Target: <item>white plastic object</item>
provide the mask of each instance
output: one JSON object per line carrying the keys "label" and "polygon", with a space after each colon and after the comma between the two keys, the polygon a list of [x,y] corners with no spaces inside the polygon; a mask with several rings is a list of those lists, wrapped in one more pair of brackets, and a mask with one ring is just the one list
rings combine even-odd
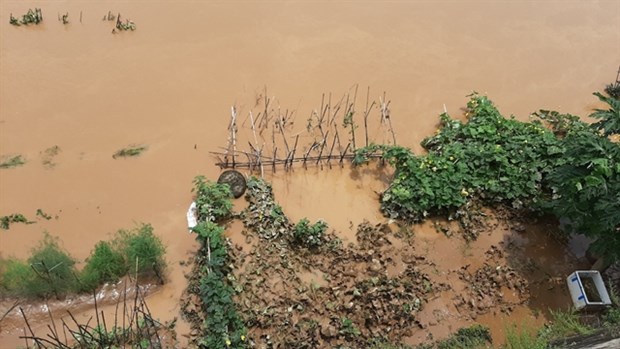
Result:
{"label": "white plastic object", "polygon": [[197,216],[196,212],[197,206],[195,201],[193,201],[189,207],[187,214],[188,229],[191,231],[197,224]]}
{"label": "white plastic object", "polygon": [[[575,271],[567,277],[567,282],[573,303],[577,310],[588,308],[598,307],[611,305],[611,301],[602,278],[599,272],[595,270],[586,270],[584,271]],[[584,282],[590,282],[586,279],[591,279],[591,285],[595,287],[589,291],[591,300],[588,298],[588,294],[584,287]],[[591,292],[597,292],[595,294]]]}

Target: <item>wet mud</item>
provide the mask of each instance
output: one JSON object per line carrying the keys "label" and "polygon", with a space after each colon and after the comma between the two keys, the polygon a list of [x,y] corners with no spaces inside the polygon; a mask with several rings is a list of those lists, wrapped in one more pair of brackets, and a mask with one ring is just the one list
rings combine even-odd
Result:
{"label": "wet mud", "polygon": [[[278,204],[268,184],[257,185],[252,180],[247,197],[249,205],[228,227],[228,234],[244,236],[247,241],[240,244],[231,241],[233,272],[229,278],[236,293],[235,301],[248,327],[248,339],[258,347],[331,347],[339,345],[367,346],[372,340],[381,339],[413,345],[444,339],[458,329],[476,322],[490,327],[495,345],[503,343],[506,327],[525,324],[541,325],[548,320],[550,311],[568,308],[570,297],[563,282],[565,275],[575,269],[585,267],[585,262],[572,255],[552,223],[514,214],[500,208],[486,211],[484,220],[446,235],[448,222],[430,222],[408,226],[388,222],[374,223],[364,221],[355,227],[354,236],[334,230],[323,238],[319,248],[305,247],[290,237],[294,222],[283,212],[269,215]],[[189,289],[182,302],[195,334],[200,333],[201,323],[197,309],[201,308],[200,298]],[[201,276],[198,267],[189,276],[190,284],[196,284]],[[468,230],[476,230],[475,239]],[[547,263],[549,257],[558,263]]]}

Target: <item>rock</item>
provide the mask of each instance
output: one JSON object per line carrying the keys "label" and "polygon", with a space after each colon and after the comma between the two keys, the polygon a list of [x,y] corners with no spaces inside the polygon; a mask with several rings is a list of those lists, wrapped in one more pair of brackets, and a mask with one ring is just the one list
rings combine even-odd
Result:
{"label": "rock", "polygon": [[326,327],[322,327],[320,332],[323,337],[328,338],[332,338],[338,336],[339,333],[335,326],[331,325],[330,325],[325,328]]}

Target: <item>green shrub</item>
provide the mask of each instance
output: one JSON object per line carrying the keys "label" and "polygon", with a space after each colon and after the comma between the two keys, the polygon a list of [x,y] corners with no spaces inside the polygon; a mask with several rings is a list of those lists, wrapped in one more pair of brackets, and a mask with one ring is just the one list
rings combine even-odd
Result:
{"label": "green shrub", "polygon": [[220,184],[210,181],[206,181],[204,176],[197,176],[194,180],[194,187],[192,191],[195,192],[196,197],[197,215],[198,221],[213,221],[217,222],[230,217],[232,213],[232,203],[231,199],[233,198],[230,188],[227,184]]}
{"label": "green shrub", "polygon": [[323,240],[323,236],[328,226],[327,223],[321,220],[318,221],[314,224],[312,226],[307,218],[302,218],[294,227],[293,232],[293,236],[294,242],[302,246],[309,248],[317,248],[322,244]]}
{"label": "green shrub", "polygon": [[28,282],[24,285],[23,295],[30,298],[44,298],[53,295],[59,298],[68,294],[74,292],[78,289],[78,283],[76,277],[75,262],[65,251],[61,249],[56,239],[46,234],[43,239],[33,251],[28,261],[28,263],[36,275],[36,277],[28,278]]}
{"label": "green shrub", "polygon": [[128,268],[127,263],[120,252],[116,249],[107,241],[100,241],[95,247],[90,256],[87,260],[86,265],[82,271],[80,279],[82,284],[83,291],[95,289],[98,286],[106,282],[113,282],[117,280],[127,273]]}
{"label": "green shrub", "polygon": [[487,97],[473,94],[468,104],[468,122],[463,122],[453,119],[445,113],[440,116],[441,125],[436,134],[423,140],[422,145],[428,151],[427,155],[417,156],[404,147],[373,145],[357,150],[354,162],[358,164],[365,162],[370,153],[379,152],[396,168],[394,179],[382,196],[381,209],[386,216],[412,221],[420,221],[430,214],[452,213],[475,196],[488,203],[507,202],[519,207],[539,200],[545,175],[563,162],[564,148],[559,138],[538,121],[529,123],[503,117]]}
{"label": "green shrub", "polygon": [[149,224],[143,224],[138,227],[130,231],[120,230],[115,242],[119,250],[123,255],[127,263],[129,273],[148,276],[157,276],[163,283],[163,272],[166,265],[164,257],[165,252],[165,248],[160,238],[153,234],[153,227]]}
{"label": "green shrub", "polygon": [[0,294],[17,297],[25,293],[26,287],[36,276],[31,268],[27,263],[14,259],[9,259],[7,260],[2,260],[0,264]]}

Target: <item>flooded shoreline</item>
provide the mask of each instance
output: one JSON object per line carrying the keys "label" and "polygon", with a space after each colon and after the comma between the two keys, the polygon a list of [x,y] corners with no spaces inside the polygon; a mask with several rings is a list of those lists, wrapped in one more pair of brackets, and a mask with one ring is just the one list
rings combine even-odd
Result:
{"label": "flooded shoreline", "polygon": [[[620,6],[616,1],[568,2],[394,2],[379,4],[284,2],[253,3],[247,2],[158,2],[145,7],[143,2],[103,3],[64,3],[5,1],[0,1],[0,155],[23,154],[27,164],[13,169],[0,169],[0,215],[21,213],[33,219],[38,208],[55,217],[29,225],[17,224],[0,233],[0,257],[26,258],[45,230],[61,239],[64,249],[82,263],[96,242],[141,222],[151,223],[168,248],[169,282],[148,298],[155,314],[165,321],[179,315],[178,300],[185,286],[185,267],[178,265],[192,256],[199,245],[186,230],[185,212],[191,199],[191,180],[199,173],[214,180],[219,173],[211,153],[226,143],[226,131],[231,105],[237,105],[240,115],[246,115],[266,89],[283,109],[297,110],[298,128],[320,103],[322,93],[344,94],[352,85],[369,86],[375,97],[388,91],[398,143],[419,151],[419,140],[434,131],[444,104],[450,114],[459,116],[471,90],[487,93],[503,113],[523,119],[541,107],[584,116],[597,104],[591,95],[614,77],[620,57]],[[348,170],[279,172],[273,179],[275,193],[291,218],[326,218],[337,230],[354,233],[350,227],[366,219],[382,221],[374,191],[382,191],[382,184],[367,174],[352,176]],[[44,21],[40,26],[12,27],[8,16],[25,13],[31,6],[43,9]],[[113,24],[100,20],[110,10],[136,22],[137,31],[112,34]],[[132,144],[145,144],[149,148],[137,158],[113,159],[115,151]],[[56,145],[60,149],[52,169],[44,164],[44,151]],[[57,22],[57,14],[69,12],[69,25]],[[0,343],[14,343],[11,335],[1,333]]]}

